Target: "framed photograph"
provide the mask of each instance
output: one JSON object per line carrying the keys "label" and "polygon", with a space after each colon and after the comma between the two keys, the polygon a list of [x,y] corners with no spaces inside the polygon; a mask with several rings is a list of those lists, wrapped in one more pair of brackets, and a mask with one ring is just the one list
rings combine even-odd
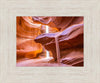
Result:
{"label": "framed photograph", "polygon": [[60,1],[56,0],[55,1],[43,0],[32,0],[28,1],[22,0],[18,1],[14,0],[2,0],[4,1],[0,1],[0,83],[100,83],[100,65],[99,67],[100,59],[100,55],[99,57],[100,51],[99,43],[100,41],[99,33],[100,9],[100,1],[98,0],[65,0]]}
{"label": "framed photograph", "polygon": [[16,66],[19,67],[70,67],[83,67],[84,65],[84,50],[83,52],[84,46],[84,37],[83,39],[84,33],[84,17],[82,16],[17,16],[16,19],[16,42],[17,40],[16,45]]}

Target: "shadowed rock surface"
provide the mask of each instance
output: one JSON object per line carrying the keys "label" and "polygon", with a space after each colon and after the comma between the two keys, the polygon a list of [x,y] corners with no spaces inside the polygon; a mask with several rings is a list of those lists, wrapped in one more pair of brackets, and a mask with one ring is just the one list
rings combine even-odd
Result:
{"label": "shadowed rock surface", "polygon": [[78,17],[76,16],[75,18],[74,16],[72,17],[68,16],[70,17],[57,16],[59,17],[52,16],[52,17],[45,16],[47,17],[41,16],[43,17],[40,16],[36,17],[38,16],[33,16],[32,19],[37,22],[38,22],[49,25],[51,27],[55,27],[59,29],[59,30],[68,28],[70,26],[74,24],[79,24],[83,22],[83,17],[82,16]]}
{"label": "shadowed rock surface", "polygon": [[[62,63],[64,63],[75,66],[82,66],[83,64],[83,42],[84,44],[83,40],[84,42],[83,37],[83,29],[84,25],[83,27],[83,22],[82,18],[73,18],[73,22],[72,20],[71,25],[65,29],[59,32],[53,33],[46,33],[38,36],[38,38],[37,36],[35,40],[37,43],[41,43],[44,47],[45,45],[45,48],[53,53],[53,56],[55,60],[57,60],[56,47],[55,42],[55,38],[57,35],[60,49],[60,55]],[[75,56],[67,56],[71,53],[73,53],[74,51],[74,54],[71,54]],[[77,53],[79,53],[79,52],[81,53],[79,57]],[[70,51],[70,53],[67,52]],[[77,51],[75,50],[78,49]],[[81,48],[81,52],[80,50]]]}
{"label": "shadowed rock surface", "polygon": [[53,52],[52,50],[55,50],[55,38],[58,33],[59,35],[58,34],[58,39],[60,50],[62,50],[67,49],[75,47],[82,47],[83,45],[83,24],[79,24],[79,25],[74,26],[76,25],[74,25],[68,28],[61,32],[53,33],[48,33],[47,35],[47,33],[40,35],[37,37],[36,37],[35,41],[38,43],[40,43],[45,46],[45,48]]}

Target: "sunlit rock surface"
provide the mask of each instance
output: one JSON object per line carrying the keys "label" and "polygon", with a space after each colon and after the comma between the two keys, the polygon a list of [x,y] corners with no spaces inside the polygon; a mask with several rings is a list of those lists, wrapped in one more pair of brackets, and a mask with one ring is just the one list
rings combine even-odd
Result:
{"label": "sunlit rock surface", "polygon": [[[21,16],[17,17],[17,39],[16,37],[17,43],[16,42],[17,50],[17,66],[83,66],[84,62],[83,55],[83,42],[84,44],[83,35],[83,29],[84,25],[83,21],[83,17],[51,17],[45,16],[47,17],[41,16],[32,16],[34,17],[28,16]],[[57,35],[60,49],[60,57],[61,65],[58,65],[56,61],[57,59],[56,49],[55,42],[55,38]],[[50,51],[50,53],[52,53],[50,58],[48,59],[44,57],[45,53],[43,53],[44,51],[44,46],[45,48],[45,49]],[[49,33],[46,33],[46,26],[49,26]]]}
{"label": "sunlit rock surface", "polygon": [[23,57],[30,58],[36,58],[38,53],[41,53],[42,51],[42,45],[38,43],[34,42],[34,40],[29,39],[25,39],[17,38],[17,43],[18,41],[17,46],[17,57],[19,58]]}
{"label": "sunlit rock surface", "polygon": [[33,21],[31,17],[26,17],[28,16],[23,17],[25,16],[21,17],[19,17],[21,16],[17,17],[17,37],[27,38],[30,39],[34,39],[38,34],[39,36],[40,32],[41,24],[35,23]]}
{"label": "sunlit rock surface", "polygon": [[22,16],[24,17],[17,17],[17,44],[16,42],[17,46],[16,44],[17,48],[17,58],[21,58],[25,57],[30,58],[34,58],[38,56],[36,55],[42,52],[42,45],[35,42],[34,39],[35,38],[37,38],[35,37],[41,33],[40,30],[41,24],[33,23],[33,21],[31,17],[24,16],[26,17]]}
{"label": "sunlit rock surface", "polygon": [[[16,25],[17,29],[17,39],[16,37],[17,43],[16,42],[17,52],[17,57],[18,59],[23,58],[35,58],[39,55],[38,54],[42,53],[44,49],[41,44],[35,42],[34,39],[39,35],[43,33],[46,33],[46,25],[41,24],[37,22],[35,22],[33,21],[31,16],[21,16],[17,17],[17,24],[16,22],[17,26]],[[58,31],[58,29],[54,27],[49,27],[49,33],[53,32],[53,33]]]}

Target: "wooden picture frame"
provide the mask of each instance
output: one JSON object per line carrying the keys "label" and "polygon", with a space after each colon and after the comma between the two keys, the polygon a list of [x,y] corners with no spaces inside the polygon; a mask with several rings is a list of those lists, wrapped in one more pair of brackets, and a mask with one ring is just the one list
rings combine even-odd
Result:
{"label": "wooden picture frame", "polygon": [[[99,67],[100,59],[100,49],[99,45],[100,39],[100,29],[99,31],[100,23],[100,14],[99,16],[100,10],[100,1],[98,0],[60,0],[62,1],[54,0],[55,1],[47,0],[26,0],[28,1],[23,0],[17,1],[19,0],[1,0],[0,3],[0,83],[100,83],[100,65]],[[16,16],[84,16],[84,67],[16,67]]]}

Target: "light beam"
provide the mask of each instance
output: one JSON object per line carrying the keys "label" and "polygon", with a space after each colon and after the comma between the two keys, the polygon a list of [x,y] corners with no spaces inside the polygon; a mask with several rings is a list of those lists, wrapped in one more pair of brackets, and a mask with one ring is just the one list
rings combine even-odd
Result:
{"label": "light beam", "polygon": [[[46,58],[50,58],[49,50],[48,52],[46,49]],[[46,25],[46,33],[49,33],[49,26]]]}

